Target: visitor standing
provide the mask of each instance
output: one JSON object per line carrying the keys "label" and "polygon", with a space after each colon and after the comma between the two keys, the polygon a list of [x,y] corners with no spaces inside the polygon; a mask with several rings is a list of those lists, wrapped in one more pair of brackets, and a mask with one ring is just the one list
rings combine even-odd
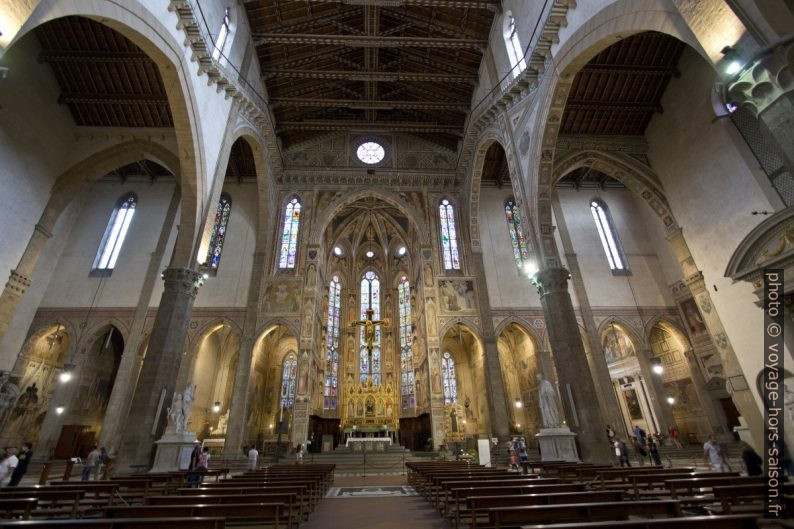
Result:
{"label": "visitor standing", "polygon": [[211,458],[210,450],[208,446],[205,446],[202,451],[198,458],[198,464],[196,470],[203,471],[209,470],[208,469],[209,462]]}
{"label": "visitor standing", "polygon": [[704,458],[706,462],[710,464],[713,470],[719,472],[729,472],[732,470],[725,460],[721,447],[717,442],[714,435],[710,434],[707,441],[703,446],[704,450]]}
{"label": "visitor standing", "polygon": [[16,448],[8,447],[4,449],[3,458],[0,462],[0,486],[4,487],[9,485],[12,476],[18,464],[18,459],[14,454]]}
{"label": "visitor standing", "polygon": [[92,449],[87,456],[83,467],[82,474],[82,480],[85,481],[90,480],[91,473],[95,467],[99,464],[101,454],[96,444],[95,444]]}
{"label": "visitor standing", "polygon": [[303,464],[304,450],[302,443],[296,446],[295,454],[296,452],[296,463],[299,464]]}
{"label": "visitor standing", "polygon": [[611,446],[614,442],[614,439],[616,434],[611,425],[607,425],[606,430],[606,436]]}
{"label": "visitor standing", "polygon": [[109,456],[107,452],[105,447],[101,447],[97,465],[96,465],[94,470],[95,480],[99,480],[101,478],[101,474],[102,468],[106,466],[109,460]]}
{"label": "visitor standing", "polygon": [[29,442],[25,442],[22,447],[22,449],[17,456],[18,462],[16,467],[14,470],[10,479],[9,486],[17,486],[27,471],[28,465],[33,455],[32,448],[32,444]]}
{"label": "visitor standing", "polygon": [[648,439],[648,452],[651,463],[652,464],[657,466],[661,466],[662,464],[660,455],[658,451],[658,444],[652,439]]}
{"label": "visitor standing", "polygon": [[677,449],[681,449],[683,447],[682,446],[679,440],[679,430],[674,426],[669,429],[669,434],[673,444],[674,444]]}
{"label": "visitor standing", "polygon": [[647,455],[647,452],[643,446],[636,437],[632,436],[631,440],[633,451],[634,449],[635,456],[639,465],[642,466],[644,465],[644,459]]}
{"label": "visitor standing", "polygon": [[646,433],[639,425],[635,425],[633,432],[635,437],[640,445],[644,447],[646,444]]}
{"label": "visitor standing", "polygon": [[631,467],[629,457],[628,448],[625,442],[622,441],[615,435],[613,445],[615,454],[618,460],[619,467],[627,466],[625,467]]}
{"label": "visitor standing", "polygon": [[258,455],[259,455],[258,451],[254,445],[252,445],[249,450],[247,456],[248,454],[248,470],[256,470],[257,466]]}

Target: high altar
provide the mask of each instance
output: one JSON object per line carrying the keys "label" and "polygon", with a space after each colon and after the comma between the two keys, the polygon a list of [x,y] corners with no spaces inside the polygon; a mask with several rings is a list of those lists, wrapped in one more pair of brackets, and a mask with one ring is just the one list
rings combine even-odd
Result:
{"label": "high altar", "polygon": [[[374,384],[370,378],[365,382],[357,384],[348,381],[344,393],[344,405],[342,409],[342,428],[346,440],[354,443],[354,450],[364,448],[369,449],[382,450],[385,444],[397,443],[396,434],[399,428],[399,412],[396,403],[394,389],[391,384]],[[371,441],[384,441],[378,446],[373,446]]]}

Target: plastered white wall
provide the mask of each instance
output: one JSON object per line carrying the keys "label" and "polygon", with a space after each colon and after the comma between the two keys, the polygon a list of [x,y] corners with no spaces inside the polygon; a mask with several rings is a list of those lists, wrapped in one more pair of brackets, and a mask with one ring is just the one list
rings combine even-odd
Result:
{"label": "plastered white wall", "polygon": [[682,76],[671,81],[662,101],[665,113],[655,115],[646,133],[650,148],[649,158],[665,189],[673,212],[681,226],[696,264],[702,271],[712,299],[751,388],[755,391],[755,377],[762,367],[762,311],[754,305],[755,298],[750,285],[745,283],[733,284],[730,279],[723,277],[727,263],[740,241],[762,219],[750,213],[755,210],[769,210],[774,208],[752,172],[758,169],[748,164],[748,151],[729,120],[714,120],[708,95],[714,81],[715,71],[691,50],[686,49],[679,64]]}

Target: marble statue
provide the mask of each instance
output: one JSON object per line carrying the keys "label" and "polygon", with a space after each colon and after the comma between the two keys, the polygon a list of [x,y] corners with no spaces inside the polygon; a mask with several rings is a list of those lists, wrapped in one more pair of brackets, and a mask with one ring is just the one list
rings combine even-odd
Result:
{"label": "marble statue", "polygon": [[220,435],[225,435],[227,430],[229,415],[229,409],[223,414],[219,416],[217,428],[214,433]]}
{"label": "marble statue", "polygon": [[563,426],[563,421],[560,409],[557,393],[551,382],[547,380],[540,373],[536,376],[539,382],[538,391],[538,400],[544,428],[557,428]]}
{"label": "marble statue", "polygon": [[172,430],[178,433],[183,433],[183,423],[184,425],[183,414],[182,397],[181,393],[175,392],[172,401],[171,407],[169,408],[169,412],[167,430]]}
{"label": "marble statue", "polygon": [[187,431],[187,425],[190,414],[190,409],[193,401],[195,397],[196,385],[191,383],[186,387],[182,400],[182,431]]}

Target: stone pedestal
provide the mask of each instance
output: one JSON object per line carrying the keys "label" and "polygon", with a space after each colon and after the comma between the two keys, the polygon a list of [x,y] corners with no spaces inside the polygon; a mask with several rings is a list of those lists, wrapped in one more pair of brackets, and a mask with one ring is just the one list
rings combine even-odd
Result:
{"label": "stone pedestal", "polygon": [[190,459],[191,453],[196,442],[196,438],[194,433],[190,432],[179,433],[167,432],[161,439],[155,442],[156,446],[156,454],[154,464],[150,472],[165,472],[179,470],[185,470],[189,468]]}
{"label": "stone pedestal", "polygon": [[575,441],[576,434],[566,427],[560,428],[544,428],[535,436],[539,443],[541,458],[542,461],[562,461],[580,462]]}

